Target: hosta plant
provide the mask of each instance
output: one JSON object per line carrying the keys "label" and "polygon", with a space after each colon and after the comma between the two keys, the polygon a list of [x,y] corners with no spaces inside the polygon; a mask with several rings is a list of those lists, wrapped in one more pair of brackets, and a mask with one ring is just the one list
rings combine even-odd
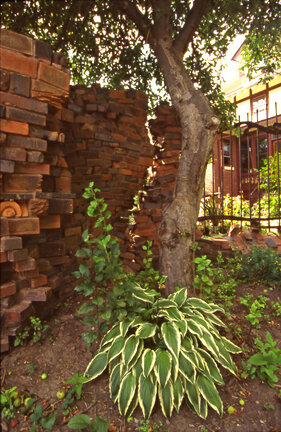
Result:
{"label": "hosta plant", "polygon": [[215,386],[224,384],[219,368],[220,365],[236,375],[236,367],[229,353],[239,353],[240,349],[221,335],[216,327],[225,327],[224,323],[215,315],[217,311],[223,312],[222,308],[213,303],[209,304],[199,298],[187,298],[187,290],[183,288],[169,295],[167,299],[159,298],[159,294],[154,290],[135,285],[131,295],[141,301],[142,305],[137,316],[132,320],[123,320],[114,324],[101,341],[99,349],[88,365],[84,375],[90,381],[98,377],[108,368],[109,372],[110,395],[113,401],[117,402],[121,415],[130,417],[139,403],[145,418],[149,418],[158,397],[163,414],[167,417],[171,416],[174,409],[178,412],[184,399],[196,412],[201,418],[207,418],[208,406],[216,410],[218,414],[222,414],[223,408],[222,401]]}

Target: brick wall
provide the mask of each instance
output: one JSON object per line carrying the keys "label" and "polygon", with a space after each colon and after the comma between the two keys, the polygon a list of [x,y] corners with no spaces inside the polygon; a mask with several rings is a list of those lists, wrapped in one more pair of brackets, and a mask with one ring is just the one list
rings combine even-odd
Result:
{"label": "brick wall", "polygon": [[152,164],[154,149],[149,140],[146,127],[147,96],[139,92],[101,89],[97,84],[89,88],[83,86],[69,87],[70,75],[66,68],[67,60],[62,54],[52,52],[48,44],[2,29],[0,53],[0,107],[1,121],[0,144],[1,162],[0,167],[1,197],[0,210],[1,232],[0,256],[1,262],[1,283],[0,287],[2,328],[1,339],[1,351],[9,348],[9,335],[14,335],[19,328],[31,313],[44,314],[61,298],[71,293],[76,282],[70,273],[78,267],[74,255],[81,242],[81,234],[90,222],[86,215],[87,202],[80,195],[92,179],[101,190],[113,215],[114,234],[119,237],[123,256],[127,256],[129,234],[127,224],[128,209],[132,207],[134,196],[142,186],[147,168]]}

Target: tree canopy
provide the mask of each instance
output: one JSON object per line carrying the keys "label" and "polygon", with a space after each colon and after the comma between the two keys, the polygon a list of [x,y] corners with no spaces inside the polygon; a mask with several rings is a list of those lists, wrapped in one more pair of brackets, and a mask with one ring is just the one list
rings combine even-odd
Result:
{"label": "tree canopy", "polygon": [[[168,16],[167,25],[164,31],[169,31],[178,47],[185,27],[189,26],[189,37],[182,47],[185,51],[184,64],[189,76],[196,85],[208,98],[215,113],[221,117],[223,113],[231,114],[230,104],[225,101],[222,95],[219,75],[221,70],[220,62],[225,55],[230,42],[239,34],[245,34],[244,55],[244,64],[251,75],[261,68],[268,78],[281,64],[281,41],[280,37],[281,19],[281,6],[279,0],[175,0],[171,1],[155,0],[124,1],[114,0],[15,0],[4,2],[1,6],[1,22],[4,27],[48,42],[55,51],[62,51],[68,54],[73,82],[88,85],[100,81],[111,88],[135,88],[149,93],[152,104],[159,101],[160,90],[164,89],[164,80],[154,53],[149,46],[149,28],[146,35],[140,33],[124,8],[133,3],[152,29],[158,27],[163,9]],[[161,91],[161,98],[168,98],[167,92]]]}

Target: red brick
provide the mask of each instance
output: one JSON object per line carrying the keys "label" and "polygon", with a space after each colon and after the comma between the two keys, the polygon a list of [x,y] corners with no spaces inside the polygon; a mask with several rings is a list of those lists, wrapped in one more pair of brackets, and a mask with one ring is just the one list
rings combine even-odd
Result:
{"label": "red brick", "polygon": [[[37,80],[32,80],[31,93],[32,97],[40,98],[42,100],[50,100],[50,95],[59,96],[67,96],[68,94],[69,93],[59,88],[44,82]],[[51,100],[50,103],[51,105]]]}
{"label": "red brick", "polygon": [[44,161],[44,154],[42,152],[34,151],[28,151],[27,154],[27,160],[28,162],[41,163]]}
{"label": "red brick", "polygon": [[7,105],[6,110],[6,118],[12,120],[28,123],[29,123],[41,126],[45,126],[46,124],[46,116],[32,112],[13,107]]}
{"label": "red brick", "polygon": [[0,48],[0,66],[4,69],[11,71],[17,72],[31,77],[36,79],[37,71],[37,66],[38,62],[35,60],[13,52]]}
{"label": "red brick", "polygon": [[21,148],[11,147],[1,147],[0,150],[0,157],[1,159],[5,159],[11,161],[26,161],[26,152],[25,150]]}
{"label": "red brick", "polygon": [[29,77],[15,73],[11,73],[10,76],[10,91],[18,95],[29,97],[30,95],[31,80],[30,77]]}
{"label": "red brick", "polygon": [[34,55],[34,44],[35,44],[34,40],[26,36],[9,30],[3,29],[1,29],[1,46],[16,51],[32,56]]}
{"label": "red brick", "polygon": [[23,123],[15,121],[3,119],[1,119],[0,122],[0,127],[1,131],[9,133],[12,133],[22,135],[28,135],[29,130],[29,126],[27,123]]}
{"label": "red brick", "polygon": [[20,250],[16,250],[8,251],[7,256],[8,254],[8,261],[12,262],[25,260],[26,259],[28,258],[28,250],[26,249],[18,249]]}
{"label": "red brick", "polygon": [[38,276],[39,274],[39,273],[38,269],[34,270],[26,271],[21,271],[17,273],[17,275],[20,281],[24,281],[24,280],[33,278]]}
{"label": "red brick", "polygon": [[48,104],[44,102],[29,98],[27,98],[20,96],[4,92],[0,92],[0,101],[5,104],[12,105],[17,106],[15,107],[21,108],[43,114],[47,114],[48,112]]}
{"label": "red brick", "polygon": [[65,229],[64,232],[64,233],[66,237],[75,235],[79,235],[80,237],[82,229],[81,226],[77,226],[75,227],[70,227]]}
{"label": "red brick", "polygon": [[36,163],[16,163],[16,166],[15,171],[18,173],[37,174],[49,175],[50,171],[50,167],[48,164]]}
{"label": "red brick", "polygon": [[0,238],[0,251],[8,251],[22,248],[22,238],[20,237],[9,237],[5,236]]}
{"label": "red brick", "polygon": [[73,213],[73,200],[71,199],[65,199],[55,198],[49,200],[49,208],[48,213],[51,214],[69,214]]}
{"label": "red brick", "polygon": [[7,145],[9,146],[13,146],[32,150],[39,151],[47,151],[47,141],[39,138],[23,137],[16,135],[9,135],[7,141]]}
{"label": "red brick", "polygon": [[19,261],[13,263],[13,267],[17,272],[30,271],[36,270],[36,260],[30,257],[25,260]]}
{"label": "red brick", "polygon": [[44,243],[39,246],[40,253],[40,257],[44,258],[48,257],[57,256],[61,256],[65,254],[65,245],[64,241],[58,240],[59,241],[48,242]]}
{"label": "red brick", "polygon": [[36,288],[47,284],[47,276],[44,274],[38,274],[40,275],[35,278],[32,278],[31,281],[31,286],[32,288]]}
{"label": "red brick", "polygon": [[0,90],[5,91],[7,91],[9,88],[10,77],[10,73],[6,71],[2,70],[0,70]]}
{"label": "red brick", "polygon": [[5,315],[7,319],[10,323],[18,323],[22,321],[29,316],[30,313],[32,309],[30,302],[26,302],[24,301],[19,304],[17,304],[13,306],[5,311]]}
{"label": "red brick", "polygon": [[10,282],[0,285],[0,298],[2,298],[10,296],[15,294],[17,290],[16,287],[16,283],[14,282]]}
{"label": "red brick", "polygon": [[38,75],[38,79],[60,88],[67,91],[69,90],[70,75],[62,71],[58,70],[53,67],[46,64],[42,62],[40,62],[39,66]]}
{"label": "red brick", "polygon": [[0,349],[1,353],[7,352],[9,349],[9,339],[7,335],[3,335],[5,336],[1,336],[0,345]]}
{"label": "red brick", "polygon": [[60,215],[44,215],[40,217],[40,229],[53,229],[60,228],[61,224]]}
{"label": "red brick", "polygon": [[36,175],[28,174],[7,174],[4,179],[4,191],[8,193],[33,192],[39,187],[41,183],[42,177],[40,174]]}
{"label": "red brick", "polygon": [[71,177],[59,177],[55,179],[56,185],[56,192],[63,193],[71,193]]}
{"label": "red brick", "polygon": [[9,218],[9,229],[11,234],[18,235],[25,235],[38,234],[40,233],[40,229],[39,218],[35,217],[23,217],[21,218]]}
{"label": "red brick", "polygon": [[0,252],[0,263],[8,262],[7,261],[8,259],[7,254],[6,252]]}
{"label": "red brick", "polygon": [[19,297],[22,301],[43,302],[47,301],[52,291],[52,287],[37,287],[39,288],[29,289],[24,289],[20,291],[19,296]]}
{"label": "red brick", "polygon": [[0,217],[0,233],[1,237],[6,236],[9,234],[9,228],[8,221],[6,217]]}
{"label": "red brick", "polygon": [[15,162],[9,160],[5,160],[1,159],[0,162],[0,172],[3,173],[13,173],[15,170]]}

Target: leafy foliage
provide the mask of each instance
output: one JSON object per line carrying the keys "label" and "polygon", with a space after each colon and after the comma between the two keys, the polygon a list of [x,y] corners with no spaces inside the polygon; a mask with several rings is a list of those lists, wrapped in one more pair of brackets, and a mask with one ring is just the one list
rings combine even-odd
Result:
{"label": "leafy foliage", "polygon": [[[7,1],[2,5],[1,22],[8,28],[48,42],[55,51],[63,51],[68,53],[74,82],[79,84],[83,83],[89,85],[99,81],[110,87],[117,88],[137,88],[150,94],[152,103],[159,103],[159,93],[162,99],[168,97],[167,93],[163,91],[164,81],[154,54],[149,47],[147,39],[139,34],[135,26],[122,11],[121,2],[112,2],[108,0],[95,0],[90,2],[86,0],[39,0],[16,0],[12,2]],[[209,99],[215,113],[221,117],[224,123],[234,116],[233,106],[225,100],[221,91],[218,64],[225,54],[229,44],[237,34],[245,34],[245,46],[244,50],[245,64],[250,74],[259,69],[271,73],[280,65],[280,46],[277,42],[280,38],[280,3],[276,0],[237,1],[229,0],[213,0],[212,5],[202,17],[185,54],[184,63],[190,77]],[[170,3],[169,7],[171,34],[174,39],[178,36],[184,25],[191,17],[192,1],[177,0]],[[139,0],[137,4],[145,20],[153,25],[157,20],[163,11],[155,6],[154,2]]]}
{"label": "leafy foliage", "polygon": [[163,414],[167,417],[171,416],[174,409],[179,410],[184,398],[200,417],[206,418],[208,411],[208,405],[222,415],[222,402],[215,385],[224,383],[218,367],[220,365],[227,369],[232,373],[236,374],[236,367],[229,353],[237,353],[241,350],[235,345],[220,335],[215,326],[225,326],[215,313],[224,311],[213,303],[209,304],[198,298],[187,298],[187,290],[183,288],[170,295],[167,299],[159,298],[159,293],[153,289],[143,288],[136,282],[132,290],[132,296],[142,303],[134,320],[125,319],[114,324],[101,341],[98,351],[88,365],[84,375],[90,381],[98,377],[108,368],[110,375],[110,396],[118,405],[121,415],[130,417],[139,404],[145,418],[149,418],[158,396]]}
{"label": "leafy foliage", "polygon": [[267,331],[266,338],[266,343],[264,343],[258,338],[255,339],[255,343],[256,347],[259,352],[253,355],[249,358],[248,363],[242,362],[242,364],[244,371],[241,376],[244,378],[251,377],[249,378],[254,379],[256,375],[262,380],[267,382],[269,386],[274,387],[274,384],[278,382],[278,377],[274,374],[279,368],[277,367],[281,365],[281,350],[276,347],[277,342],[273,340],[272,335]]}

